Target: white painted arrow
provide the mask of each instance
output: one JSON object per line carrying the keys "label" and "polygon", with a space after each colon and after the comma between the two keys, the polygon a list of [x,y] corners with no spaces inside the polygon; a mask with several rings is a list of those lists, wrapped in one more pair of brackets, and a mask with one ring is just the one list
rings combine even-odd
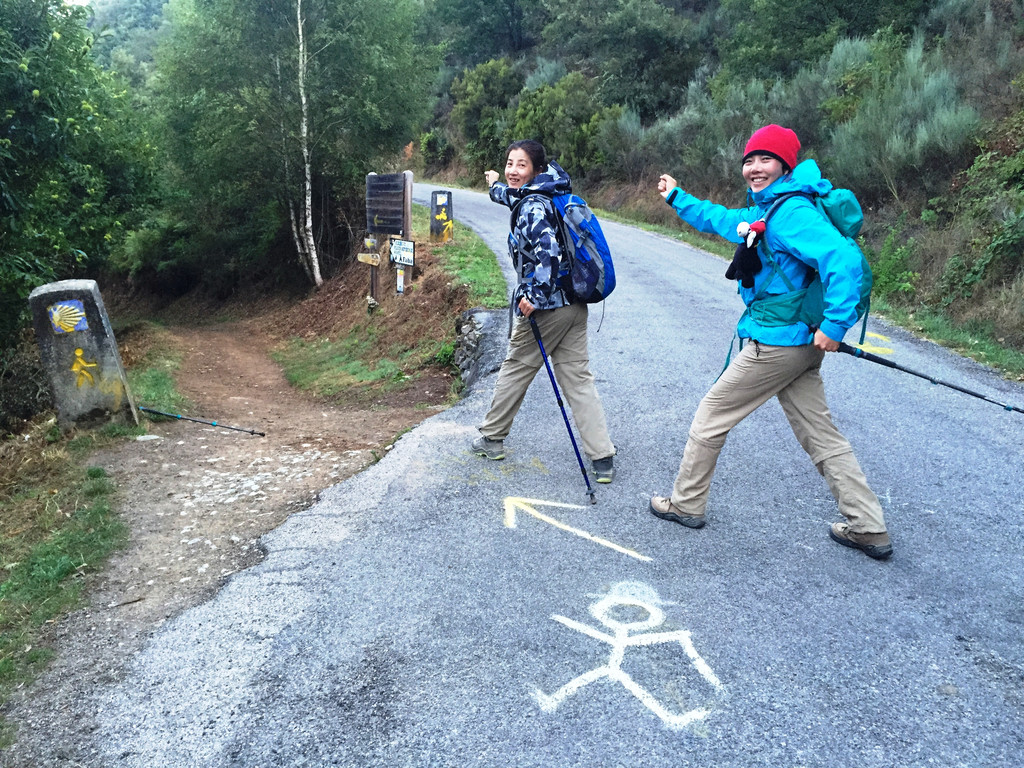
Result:
{"label": "white painted arrow", "polygon": [[584,506],[516,497],[505,497],[504,502],[504,525],[509,528],[516,528],[516,518],[518,509],[542,521],[560,529],[642,561],[649,562],[653,559],[582,530],[569,526],[554,518],[539,512],[535,507],[536,505],[572,509],[588,509]]}

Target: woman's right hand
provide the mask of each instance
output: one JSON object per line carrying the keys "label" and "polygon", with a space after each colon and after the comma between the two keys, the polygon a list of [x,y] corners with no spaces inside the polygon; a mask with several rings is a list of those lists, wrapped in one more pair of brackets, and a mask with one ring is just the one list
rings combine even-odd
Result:
{"label": "woman's right hand", "polygon": [[663,197],[667,197],[672,190],[678,186],[677,181],[671,176],[667,174],[663,174],[659,177],[658,186],[658,191]]}
{"label": "woman's right hand", "polygon": [[484,173],[487,183],[488,187],[494,184],[499,179],[499,175],[496,171],[492,170],[488,170]]}

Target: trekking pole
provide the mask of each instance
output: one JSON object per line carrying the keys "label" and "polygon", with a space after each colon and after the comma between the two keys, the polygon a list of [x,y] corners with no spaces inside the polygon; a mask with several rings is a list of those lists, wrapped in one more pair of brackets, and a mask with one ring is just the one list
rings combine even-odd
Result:
{"label": "trekking pole", "polygon": [[216,421],[210,421],[184,416],[180,414],[175,414],[159,411],[138,405],[138,410],[144,412],[175,419],[182,420],[211,425],[212,426],[218,426],[225,429],[245,432],[252,435],[265,436],[264,432],[238,427],[223,425]]}
{"label": "trekking pole", "polygon": [[533,334],[537,342],[559,406],[582,474],[587,488],[587,492],[591,504],[597,504],[595,492],[591,485],[566,412],[557,384],[544,347],[539,329],[532,315],[529,320]]}
{"label": "trekking pole", "polygon": [[1000,406],[1008,411],[1016,411],[1024,414],[1024,409],[1000,402],[985,395],[957,385],[936,379],[925,374],[907,368],[881,357],[851,346],[841,341],[838,351],[922,378],[933,384],[944,386],[975,397]]}

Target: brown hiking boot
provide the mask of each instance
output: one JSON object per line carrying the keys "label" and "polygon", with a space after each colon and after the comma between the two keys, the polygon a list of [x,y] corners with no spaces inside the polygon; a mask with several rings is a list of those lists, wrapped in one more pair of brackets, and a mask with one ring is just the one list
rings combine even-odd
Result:
{"label": "brown hiking boot", "polygon": [[659,518],[675,522],[687,527],[696,529],[704,526],[706,522],[705,515],[691,515],[683,512],[679,508],[672,504],[669,498],[656,496],[651,498],[650,505],[650,511]]}
{"label": "brown hiking boot", "polygon": [[874,559],[887,559],[892,555],[893,549],[887,532],[877,533],[860,533],[852,531],[847,523],[841,522],[831,524],[829,535],[832,540],[844,546],[860,550]]}

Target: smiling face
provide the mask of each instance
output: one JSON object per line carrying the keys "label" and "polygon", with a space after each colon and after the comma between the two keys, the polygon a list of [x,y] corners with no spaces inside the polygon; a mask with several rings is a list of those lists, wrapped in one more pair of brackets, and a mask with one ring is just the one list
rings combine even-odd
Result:
{"label": "smiling face", "polygon": [[743,177],[748,184],[752,192],[759,192],[766,188],[783,175],[785,170],[783,164],[776,158],[770,155],[754,153],[743,161],[742,172]]}
{"label": "smiling face", "polygon": [[537,172],[528,154],[522,149],[517,148],[510,151],[508,155],[505,170],[505,176],[508,186],[513,189],[518,189],[532,180]]}

